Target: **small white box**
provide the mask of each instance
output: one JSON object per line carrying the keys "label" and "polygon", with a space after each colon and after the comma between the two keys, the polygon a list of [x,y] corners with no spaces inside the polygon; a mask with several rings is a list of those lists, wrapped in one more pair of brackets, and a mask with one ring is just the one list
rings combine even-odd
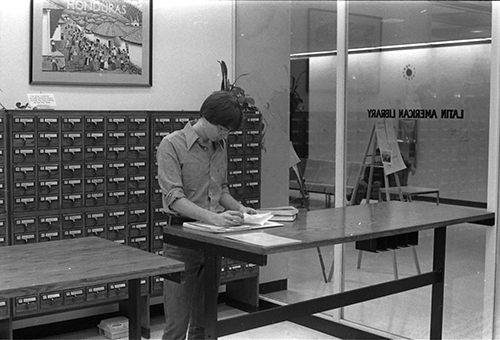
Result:
{"label": "small white box", "polygon": [[129,323],[127,317],[117,317],[106,319],[101,321],[98,326],[99,330],[99,334],[103,335],[108,338],[113,340],[121,338],[128,337],[129,329]]}

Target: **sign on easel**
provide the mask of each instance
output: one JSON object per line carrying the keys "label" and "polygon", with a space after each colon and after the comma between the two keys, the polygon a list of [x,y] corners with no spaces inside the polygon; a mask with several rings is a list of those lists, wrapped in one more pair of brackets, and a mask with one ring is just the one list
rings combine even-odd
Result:
{"label": "sign on easel", "polygon": [[406,169],[397,141],[394,129],[391,122],[385,119],[375,122],[375,130],[377,139],[378,147],[380,151],[381,160],[383,164],[385,173],[387,175],[394,173],[401,170]]}

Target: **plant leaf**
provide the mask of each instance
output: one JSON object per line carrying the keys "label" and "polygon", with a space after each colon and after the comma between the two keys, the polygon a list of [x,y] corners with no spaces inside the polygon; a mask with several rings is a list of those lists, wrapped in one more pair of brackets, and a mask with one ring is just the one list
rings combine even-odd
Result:
{"label": "plant leaf", "polygon": [[221,90],[223,90],[228,91],[229,89],[228,79],[227,77],[228,73],[226,63],[223,61],[218,61],[220,64],[222,77],[221,86]]}

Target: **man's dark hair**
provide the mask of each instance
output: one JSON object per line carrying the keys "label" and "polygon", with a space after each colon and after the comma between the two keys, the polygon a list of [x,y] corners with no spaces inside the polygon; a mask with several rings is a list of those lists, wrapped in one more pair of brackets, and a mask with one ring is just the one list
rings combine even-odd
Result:
{"label": "man's dark hair", "polygon": [[206,98],[201,107],[200,112],[201,117],[203,117],[212,124],[224,127],[232,131],[240,128],[243,118],[241,107],[234,96],[230,92],[224,91],[216,91]]}

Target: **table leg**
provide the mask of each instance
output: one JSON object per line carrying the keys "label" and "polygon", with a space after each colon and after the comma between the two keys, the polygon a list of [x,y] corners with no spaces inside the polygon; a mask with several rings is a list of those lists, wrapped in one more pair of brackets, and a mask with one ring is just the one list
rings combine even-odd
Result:
{"label": "table leg", "polygon": [[133,279],[128,281],[128,288],[129,306],[128,310],[129,326],[129,340],[141,340],[141,315],[140,311],[141,307],[141,288],[140,279]]}
{"label": "table leg", "polygon": [[444,292],[445,254],[446,256],[446,227],[439,228],[436,228],[434,232],[434,243],[433,266],[433,271],[441,273],[441,276],[437,283],[432,284],[431,310],[430,339],[442,339],[443,312]]}
{"label": "table leg", "polygon": [[217,339],[217,303],[219,284],[218,280],[220,271],[220,256],[210,253],[205,253],[204,256],[205,274],[204,272],[205,280],[205,307],[204,305],[205,313],[205,339]]}
{"label": "table leg", "polygon": [[0,339],[13,339],[13,335],[12,320],[11,318],[7,318],[9,319],[0,320]]}

